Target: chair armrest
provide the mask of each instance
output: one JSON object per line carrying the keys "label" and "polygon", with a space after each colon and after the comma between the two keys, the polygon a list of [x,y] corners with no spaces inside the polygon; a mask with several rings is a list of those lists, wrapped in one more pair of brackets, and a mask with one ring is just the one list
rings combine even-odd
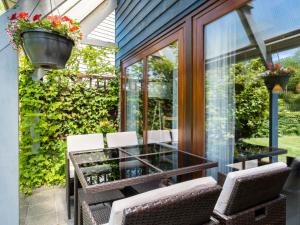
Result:
{"label": "chair armrest", "polygon": [[231,218],[215,210],[213,212],[213,219],[217,220],[218,221],[226,221]]}

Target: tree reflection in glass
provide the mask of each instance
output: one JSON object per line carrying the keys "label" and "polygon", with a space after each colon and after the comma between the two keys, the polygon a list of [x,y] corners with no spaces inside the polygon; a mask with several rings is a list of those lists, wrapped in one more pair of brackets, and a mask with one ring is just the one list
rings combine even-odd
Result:
{"label": "tree reflection in glass", "polygon": [[141,144],[143,141],[143,92],[142,88],[143,84],[143,63],[144,62],[140,61],[126,68],[127,81],[126,84],[126,131],[136,131],[138,135],[139,141]]}
{"label": "tree reflection in glass", "polygon": [[[175,42],[156,52],[148,57],[148,108],[147,112],[148,118],[148,130],[167,130],[178,129],[178,42]],[[175,139],[178,137],[172,137]]]}

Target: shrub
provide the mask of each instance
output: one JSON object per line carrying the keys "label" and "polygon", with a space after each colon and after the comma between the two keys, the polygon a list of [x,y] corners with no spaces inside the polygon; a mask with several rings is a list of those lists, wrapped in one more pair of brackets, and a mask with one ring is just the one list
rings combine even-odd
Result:
{"label": "shrub", "polygon": [[268,115],[268,92],[260,75],[266,70],[260,59],[254,59],[247,62],[238,63],[234,65],[233,69],[235,76],[236,105],[236,139],[250,137],[257,133],[263,125],[267,119]]}
{"label": "shrub", "polygon": [[[119,79],[115,76],[108,79],[100,77],[96,80],[91,78],[92,74],[110,74],[114,71],[114,67],[104,60],[113,51],[110,49],[97,49],[90,47],[75,50],[67,68],[68,69],[57,71],[49,71],[42,81],[33,81],[30,76],[34,69],[25,58],[21,56],[19,75],[20,121],[20,188],[22,192],[30,193],[32,189],[44,185],[59,185],[64,184],[65,176],[65,166],[66,136],[73,134],[81,134],[103,132],[103,133],[116,131],[118,127],[117,115],[119,98]],[[87,64],[86,77],[78,76],[80,61]]]}

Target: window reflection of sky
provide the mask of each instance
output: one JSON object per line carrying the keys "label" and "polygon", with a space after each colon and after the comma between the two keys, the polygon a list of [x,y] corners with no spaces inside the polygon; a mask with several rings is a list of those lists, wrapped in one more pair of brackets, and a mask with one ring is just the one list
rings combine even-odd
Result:
{"label": "window reflection of sky", "polygon": [[[251,13],[253,21],[253,31],[256,36],[265,41],[283,34],[300,29],[300,1],[296,0],[278,0],[274,1],[258,0],[253,0],[251,3],[252,8]],[[205,44],[206,59],[210,59],[248,46],[251,44],[248,37],[249,35],[245,31],[238,13],[235,11],[224,16],[220,19],[209,24],[205,27],[205,38],[206,46]],[[221,44],[228,47],[223,49],[215,46],[216,43],[215,38],[221,37],[224,32],[228,32],[230,28],[234,34],[237,30],[239,35],[228,38],[224,37]],[[287,52],[284,54],[293,54],[288,52]],[[285,57],[287,56],[281,55]]]}

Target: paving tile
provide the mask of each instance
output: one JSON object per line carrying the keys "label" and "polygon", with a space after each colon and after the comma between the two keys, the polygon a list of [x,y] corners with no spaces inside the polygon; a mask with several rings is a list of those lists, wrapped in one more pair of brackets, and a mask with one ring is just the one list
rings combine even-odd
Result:
{"label": "paving tile", "polygon": [[32,217],[28,217],[27,216],[25,225],[56,225],[58,224],[57,217],[56,213],[54,211],[53,213],[49,213],[37,216]]}
{"label": "paving tile", "polygon": [[57,215],[58,219],[58,223],[59,225],[64,224],[68,224],[73,225],[74,223],[74,218],[72,213],[72,219],[70,220],[68,220],[66,211],[65,213],[58,213]]}
{"label": "paving tile", "polygon": [[31,196],[27,197],[28,204],[31,206],[32,205],[38,204],[46,202],[54,202],[54,190],[50,189],[52,190],[42,191],[37,193],[33,193]]}
{"label": "paving tile", "polygon": [[26,218],[25,217],[21,218],[20,216],[19,225],[25,225]]}
{"label": "paving tile", "polygon": [[19,211],[20,218],[26,218],[28,210],[28,205],[24,205],[26,206],[20,206]]}
{"label": "paving tile", "polygon": [[24,195],[26,194],[20,193],[19,194],[19,203],[20,207],[21,207],[25,206],[29,204],[28,201],[27,196]]}
{"label": "paving tile", "polygon": [[68,221],[67,214],[67,210],[65,192],[65,188],[58,187],[56,188],[52,188],[47,190],[41,189],[34,191],[32,195],[26,198],[23,198],[24,203],[20,209],[20,225],[74,225],[73,215],[74,211],[73,206],[73,202],[71,199],[71,211],[72,219]]}
{"label": "paving tile", "polygon": [[44,214],[54,213],[56,212],[55,205],[54,201],[50,201],[48,202],[43,202],[39,204],[31,205],[28,208],[27,217],[33,217],[38,216]]}

